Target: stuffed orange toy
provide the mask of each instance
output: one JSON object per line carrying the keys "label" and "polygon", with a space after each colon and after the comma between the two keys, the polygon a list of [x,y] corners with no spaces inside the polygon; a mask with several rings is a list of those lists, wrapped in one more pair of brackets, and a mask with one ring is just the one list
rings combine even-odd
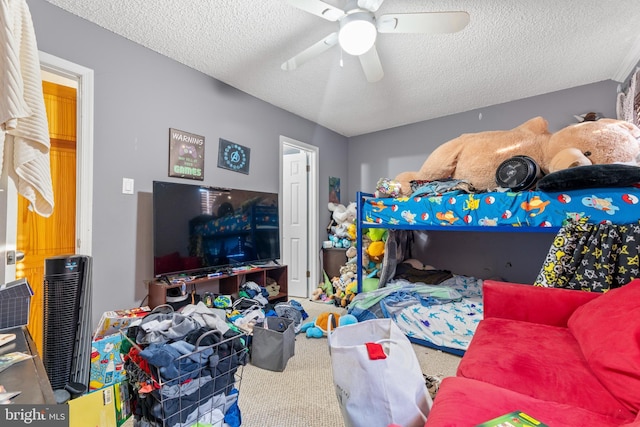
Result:
{"label": "stuffed orange toy", "polygon": [[331,314],[334,320],[332,324],[331,328],[334,329],[339,325],[340,314],[336,313],[328,312],[323,312],[318,315],[315,322],[315,326],[321,329],[325,335],[328,331],[329,314],[330,316]]}

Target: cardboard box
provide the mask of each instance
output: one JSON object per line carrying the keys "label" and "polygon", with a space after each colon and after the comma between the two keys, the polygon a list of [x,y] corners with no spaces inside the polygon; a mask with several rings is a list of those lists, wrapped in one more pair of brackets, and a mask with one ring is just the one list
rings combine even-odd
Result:
{"label": "cardboard box", "polygon": [[117,427],[114,400],[114,394],[113,385],[101,390],[88,393],[77,398],[73,399],[68,402],[69,410],[69,427],[75,427],[99,426],[101,427]]}
{"label": "cardboard box", "polygon": [[30,300],[33,292],[27,280],[23,278],[12,282],[4,284],[0,286],[0,330],[13,328],[28,325],[30,305]]}
{"label": "cardboard box", "polygon": [[152,310],[147,306],[129,309],[104,312],[98,325],[94,333],[93,338],[95,340],[117,333],[122,329],[126,328],[134,321],[147,315]]}
{"label": "cardboard box", "polygon": [[122,381],[124,382],[114,384],[114,400],[115,408],[116,420],[118,427],[122,425],[129,419],[132,414],[131,409],[131,401],[132,397],[129,391],[129,386],[128,381]]}
{"label": "cardboard box", "polygon": [[126,380],[126,374],[120,352],[121,343],[124,338],[119,332],[99,339],[92,342],[89,387],[90,391],[100,389]]}

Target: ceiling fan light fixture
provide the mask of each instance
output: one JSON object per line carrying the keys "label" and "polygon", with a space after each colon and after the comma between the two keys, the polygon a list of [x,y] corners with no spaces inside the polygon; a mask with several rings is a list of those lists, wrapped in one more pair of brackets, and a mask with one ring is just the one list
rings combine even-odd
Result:
{"label": "ceiling fan light fixture", "polygon": [[338,40],[341,47],[345,52],[351,55],[358,56],[363,54],[370,50],[376,41],[377,31],[372,15],[368,13],[354,13],[344,17],[340,22],[341,27],[338,36]]}

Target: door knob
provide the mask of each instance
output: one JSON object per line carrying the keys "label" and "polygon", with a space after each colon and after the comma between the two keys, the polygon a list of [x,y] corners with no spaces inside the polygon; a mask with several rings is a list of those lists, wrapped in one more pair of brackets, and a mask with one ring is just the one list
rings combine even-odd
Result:
{"label": "door knob", "polygon": [[20,261],[24,259],[25,254],[21,251],[16,251],[10,250],[6,252],[6,264],[9,265],[14,265],[15,263]]}

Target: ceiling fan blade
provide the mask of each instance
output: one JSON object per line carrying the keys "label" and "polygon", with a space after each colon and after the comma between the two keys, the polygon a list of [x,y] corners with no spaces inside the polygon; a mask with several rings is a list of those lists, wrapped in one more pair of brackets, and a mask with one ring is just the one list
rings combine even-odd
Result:
{"label": "ceiling fan blade", "polygon": [[384,1],[385,0],[358,0],[357,3],[358,7],[362,9],[368,10],[372,12],[376,12]]}
{"label": "ceiling fan blade", "polygon": [[363,54],[359,56],[359,59],[367,80],[367,81],[372,83],[381,80],[384,74],[380,60],[375,45],[370,49],[370,50]]}
{"label": "ceiling fan blade", "polygon": [[338,40],[338,33],[336,32],[330,34],[326,37],[288,60],[282,64],[281,68],[286,71],[294,70],[309,60],[327,50],[337,44]]}
{"label": "ceiling fan blade", "polygon": [[466,27],[469,22],[469,13],[460,11],[458,12],[432,12],[401,14],[386,14],[377,18],[377,28],[380,33],[426,33],[430,34],[451,33],[459,31]]}
{"label": "ceiling fan blade", "polygon": [[337,21],[346,14],[343,10],[319,0],[287,0],[289,4],[302,10],[331,21]]}

